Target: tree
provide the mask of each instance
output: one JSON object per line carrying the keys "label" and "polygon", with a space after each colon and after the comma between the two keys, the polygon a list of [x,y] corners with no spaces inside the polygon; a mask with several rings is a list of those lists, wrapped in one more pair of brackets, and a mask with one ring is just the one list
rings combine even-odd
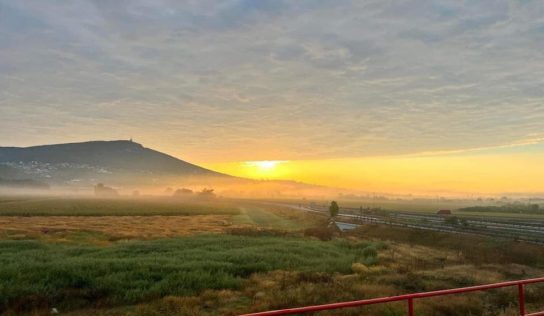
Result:
{"label": "tree", "polygon": [[116,197],[119,195],[117,190],[114,189],[110,187],[106,186],[102,183],[98,183],[98,184],[94,186],[94,191],[96,196],[105,197]]}
{"label": "tree", "polygon": [[182,197],[189,196],[193,194],[193,192],[192,190],[185,188],[181,188],[183,189],[177,189],[173,194],[173,196],[178,197]]}
{"label": "tree", "polygon": [[214,192],[214,189],[209,189],[205,188],[201,190],[203,191],[198,192],[198,196],[202,198],[215,198],[216,196]]}
{"label": "tree", "polygon": [[329,207],[329,212],[331,217],[334,217],[338,215],[339,211],[339,207],[336,201],[332,201]]}

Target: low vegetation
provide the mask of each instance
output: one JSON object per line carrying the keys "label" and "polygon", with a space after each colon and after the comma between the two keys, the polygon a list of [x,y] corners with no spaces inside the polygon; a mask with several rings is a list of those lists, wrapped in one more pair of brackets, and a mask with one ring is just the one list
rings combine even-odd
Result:
{"label": "low vegetation", "polygon": [[63,310],[100,305],[110,306],[148,301],[170,295],[183,296],[195,295],[206,290],[240,289],[244,280],[253,274],[278,270],[332,273],[349,273],[354,262],[375,262],[377,254],[374,249],[382,247],[378,244],[340,241],[328,242],[296,238],[256,237],[225,235],[206,236],[117,244],[111,247],[75,246],[42,243],[34,241],[0,241],[0,311],[55,307]]}
{"label": "low vegetation", "polygon": [[[0,199],[0,207],[5,213],[16,212],[19,216],[0,216],[0,315],[50,315],[53,308],[63,315],[85,315],[145,316],[164,315],[196,316],[237,315],[243,313],[403,294],[542,276],[544,272],[544,247],[514,241],[376,225],[366,225],[343,234],[329,226],[329,218],[276,205],[245,201],[187,201],[179,199],[151,200],[147,199],[121,200],[109,204],[109,200],[87,199],[67,201],[56,199]],[[416,301],[416,315],[448,316],[461,315],[503,316],[516,315],[517,299],[515,288]],[[315,315],[350,315],[387,316],[406,315],[405,302],[319,313]],[[528,310],[535,311],[544,306],[544,286],[532,285],[526,289]],[[460,219],[454,218],[449,225],[464,225]],[[29,213],[20,205],[34,205]]]}
{"label": "low vegetation", "polygon": [[475,264],[509,264],[513,263],[526,265],[535,267],[544,268],[544,247],[534,244],[530,244],[507,239],[499,239],[495,238],[470,235],[463,235],[429,231],[395,227],[378,225],[364,225],[351,234],[355,236],[363,236],[366,238],[377,238],[381,240],[386,240],[404,243],[410,245],[419,245],[437,249],[444,249],[455,251],[455,255],[463,262],[469,262]]}
{"label": "low vegetation", "polygon": [[239,214],[239,209],[231,204],[219,201],[206,201],[192,200],[188,201],[164,198],[160,199],[156,198],[118,199],[76,198],[34,198],[30,199],[5,199],[0,202],[0,216],[116,216],[148,216],[152,215],[169,216],[183,216],[213,214],[220,215],[235,215]]}
{"label": "low vegetation", "polygon": [[207,233],[221,233],[240,226],[232,225],[232,216],[226,215],[194,215],[192,216],[30,216],[26,217],[14,216],[0,216],[0,239],[9,239],[26,240],[30,239],[56,243],[88,243],[96,245],[108,245],[116,241],[132,239],[150,239],[167,238]]}
{"label": "low vegetation", "polygon": [[544,208],[541,208],[539,204],[512,203],[509,203],[504,205],[486,206],[475,206],[467,207],[459,209],[459,211],[464,212],[470,213],[474,212],[481,213],[502,213],[523,214],[540,215],[544,215]]}

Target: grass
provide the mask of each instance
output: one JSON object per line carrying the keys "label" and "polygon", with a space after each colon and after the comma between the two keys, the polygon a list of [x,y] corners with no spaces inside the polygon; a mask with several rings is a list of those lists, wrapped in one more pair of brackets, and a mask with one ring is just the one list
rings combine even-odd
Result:
{"label": "grass", "polygon": [[457,210],[453,212],[456,215],[462,215],[468,217],[485,217],[490,218],[488,217],[499,218],[504,218],[506,219],[511,218],[519,220],[525,219],[529,220],[532,219],[544,220],[544,214],[511,213],[501,212],[482,212],[472,211],[470,212]]}
{"label": "grass", "polygon": [[[475,205],[476,201],[446,200],[432,200],[434,199],[420,200],[416,199],[412,200],[407,199],[403,200],[389,199],[391,200],[374,199],[344,200],[340,199],[338,203],[340,207],[358,208],[361,206],[364,208],[368,207],[373,208],[380,208],[385,210],[396,211],[421,212],[430,213],[434,213],[440,209],[448,209],[455,210],[459,208],[471,206]],[[331,201],[316,201],[315,203],[319,205],[328,205]]]}
{"label": "grass", "polygon": [[544,268],[544,247],[539,245],[531,244],[505,239],[500,239],[489,237],[454,234],[378,225],[363,225],[350,234],[366,238],[377,238],[381,240],[400,242],[411,245],[419,245],[437,249],[444,249],[456,251],[456,255],[465,261],[475,264],[520,264],[540,268]]}
{"label": "grass", "polygon": [[119,239],[147,239],[168,238],[207,233],[220,233],[236,227],[231,224],[231,215],[195,215],[193,216],[31,216],[27,217],[11,216],[0,216],[0,239],[37,239],[50,242],[79,243],[83,241],[95,244],[108,244]]}
{"label": "grass", "polygon": [[[377,297],[542,276],[544,265],[544,247],[497,239],[414,230],[375,225],[366,225],[357,230],[325,242],[303,237],[303,229],[328,224],[321,217],[283,207],[247,201],[183,201],[172,199],[99,200],[95,199],[41,199],[31,197],[23,199],[0,198],[0,215],[12,214],[16,216],[0,216],[0,315],[48,315],[53,306],[65,315],[172,315],[195,316],[236,315],[248,312]],[[417,300],[416,315],[516,315],[516,294],[514,289],[509,291],[453,296],[443,299]],[[318,314],[323,315],[351,315],[388,316],[405,314],[406,304],[390,304]],[[537,310],[544,302],[541,295],[544,287],[535,285],[526,288],[529,310]],[[368,237],[388,241],[384,243],[368,241]],[[211,232],[228,234],[201,234]]]}
{"label": "grass", "polygon": [[301,223],[282,216],[277,215],[274,213],[263,209],[258,207],[252,207],[248,208],[241,208],[241,214],[234,216],[232,220],[234,225],[251,225],[269,228],[285,230],[298,230],[302,228]]}
{"label": "grass", "polygon": [[[7,199],[0,203],[0,239],[35,239],[50,242],[79,243],[83,241],[98,245],[106,245],[121,239],[149,239],[168,238],[208,233],[222,233],[233,229],[257,227],[285,231],[297,231],[316,224],[315,220],[300,212],[294,212],[274,206],[262,206],[243,201],[182,201],[168,198],[124,200],[106,200],[86,198],[73,198],[69,199],[28,197],[20,200]],[[81,233],[89,238],[81,238]]]}
{"label": "grass", "polygon": [[[426,291],[489,283],[542,275],[542,270],[516,265],[479,265],[469,264],[455,251],[391,242],[386,248],[379,250],[378,264],[361,269],[360,264],[352,264],[352,272],[332,273],[316,272],[312,269],[304,271],[293,269],[254,273],[248,278],[243,278],[241,288],[233,289],[206,290],[196,295],[171,295],[141,303],[134,306],[121,306],[114,308],[100,308],[74,311],[72,315],[84,316],[97,315],[166,315],[201,316],[222,315],[232,316],[244,313],[326,303],[355,300],[403,294],[416,291]],[[432,298],[416,300],[416,315],[450,316],[455,315],[516,315],[516,288],[504,290],[472,293],[467,295],[454,295],[442,298]],[[406,315],[406,302],[396,304],[388,304],[316,314],[321,315],[349,316],[358,315],[378,316]],[[528,310],[535,311],[541,309],[543,301],[541,294],[544,287],[537,285],[527,286]],[[330,254],[325,253],[325,259]]]}
{"label": "grass", "polygon": [[156,299],[170,295],[184,296],[197,294],[205,290],[240,289],[244,280],[255,273],[282,269],[310,272],[349,273],[353,262],[365,261],[365,249],[377,246],[366,242],[355,243],[344,241],[324,242],[300,238],[254,237],[222,235],[205,236],[122,243],[110,247],[80,246],[41,243],[37,241],[0,241],[0,311],[56,306],[66,310],[100,304],[108,306],[134,303]]}
{"label": "grass", "polygon": [[222,215],[235,215],[239,214],[238,208],[230,204],[219,201],[182,201],[171,198],[127,199],[106,199],[84,198],[52,198],[44,199],[34,198],[13,200],[13,199],[4,198],[0,203],[0,216],[115,216],[149,216],[154,215],[169,216],[178,215],[176,216],[205,215],[209,214]]}

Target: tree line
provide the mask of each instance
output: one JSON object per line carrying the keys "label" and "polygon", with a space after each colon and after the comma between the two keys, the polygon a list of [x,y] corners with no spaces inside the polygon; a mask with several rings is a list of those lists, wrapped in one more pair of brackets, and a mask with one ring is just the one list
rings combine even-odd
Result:
{"label": "tree line", "polygon": [[495,206],[477,206],[467,207],[459,209],[459,211],[468,212],[486,212],[509,213],[534,214],[544,214],[544,208],[541,208],[539,204],[513,203],[508,204]]}

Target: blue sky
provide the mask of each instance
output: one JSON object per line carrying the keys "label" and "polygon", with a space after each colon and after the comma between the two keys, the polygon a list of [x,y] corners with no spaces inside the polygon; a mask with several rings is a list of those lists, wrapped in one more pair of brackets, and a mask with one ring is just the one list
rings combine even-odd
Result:
{"label": "blue sky", "polygon": [[410,154],[486,148],[540,142],[544,137],[544,2],[540,1],[124,1],[0,1],[0,145],[27,145],[96,139],[134,138],[146,145],[195,161],[312,159]]}

